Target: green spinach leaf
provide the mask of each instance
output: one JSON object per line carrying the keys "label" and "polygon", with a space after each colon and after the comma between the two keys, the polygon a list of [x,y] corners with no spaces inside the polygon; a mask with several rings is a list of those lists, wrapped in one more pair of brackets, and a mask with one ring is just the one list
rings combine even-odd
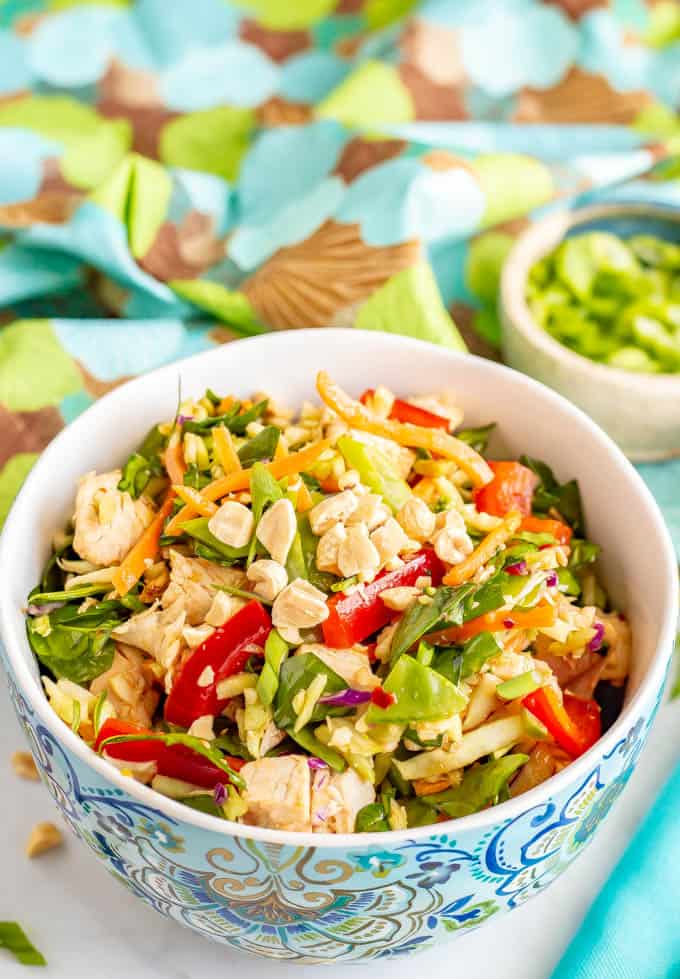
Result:
{"label": "green spinach leaf", "polygon": [[280,429],[275,426],[268,426],[239,448],[237,455],[243,467],[247,468],[257,462],[273,458],[281,434]]}
{"label": "green spinach leaf", "polygon": [[[276,693],[274,721],[280,729],[288,729],[294,727],[297,717],[291,702],[297,693],[308,688],[315,677],[321,674],[327,677],[324,695],[332,694],[347,689],[347,682],[331,669],[313,653],[304,653],[289,658],[281,665],[278,689]],[[344,707],[335,707],[318,703],[309,720],[313,723],[321,722],[326,716],[341,716],[347,714],[352,709]]]}
{"label": "green spinach leaf", "polygon": [[425,635],[436,630],[439,625],[457,625],[462,624],[465,600],[474,592],[475,586],[471,584],[466,584],[456,587],[442,587],[436,590],[429,604],[421,604],[417,602],[404,613],[395,632],[391,646],[391,660],[393,664]]}

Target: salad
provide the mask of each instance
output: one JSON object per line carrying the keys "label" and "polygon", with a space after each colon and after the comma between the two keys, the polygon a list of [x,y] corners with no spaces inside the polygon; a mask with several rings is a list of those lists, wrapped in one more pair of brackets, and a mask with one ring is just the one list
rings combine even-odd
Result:
{"label": "salad", "polygon": [[532,266],[527,286],[527,302],[537,322],[560,343],[587,358],[616,368],[645,373],[673,373],[680,370],[680,245],[651,235],[638,234],[625,239],[607,232],[593,231],[569,236],[551,253]]}
{"label": "salad", "polygon": [[541,783],[588,749],[620,711],[632,640],[626,618],[612,609],[593,568],[599,547],[586,538],[578,486],[573,480],[561,485],[545,462],[525,457],[492,461],[484,457],[493,425],[466,430],[453,392],[402,399],[379,386],[354,401],[322,371],[316,379],[321,405],[304,403],[297,414],[264,394],[242,401],[207,390],[201,400],[182,400],[174,417],[155,426],[121,469],[83,475],[76,490],[73,520],[57,535],[41,581],[27,598],[27,631],[52,708],[84,741],[125,774],[195,809],[226,819],[286,830],[323,832],[386,831],[436,823],[486,808]]}

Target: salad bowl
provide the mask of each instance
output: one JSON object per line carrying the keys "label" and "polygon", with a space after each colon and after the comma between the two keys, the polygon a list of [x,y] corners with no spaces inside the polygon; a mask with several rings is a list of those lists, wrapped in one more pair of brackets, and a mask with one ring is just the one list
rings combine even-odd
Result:
{"label": "salad bowl", "polygon": [[[99,401],[53,441],[32,470],[9,516],[0,543],[0,636],[11,698],[43,780],[72,832],[132,893],[167,917],[231,948],[284,960],[311,963],[365,960],[412,952],[481,926],[539,893],[588,845],[631,775],[660,700],[676,624],[677,580],[674,553],[660,512],[642,481],[614,443],[579,410],[537,382],[497,364],[405,338],[377,333],[333,329],[272,334],[231,344],[135,379]],[[618,607],[626,610],[634,636],[634,656],[624,707],[617,721],[591,749],[549,781],[496,807],[457,820],[401,831],[358,834],[297,833],[225,822],[161,796],[118,771],[89,749],[49,708],[25,634],[22,605],[48,554],[52,533],[64,524],[72,506],[72,487],[83,472],[121,462],[156,420],[173,414],[179,378],[185,398],[211,386],[243,395],[258,388],[291,405],[314,396],[314,375],[325,367],[353,394],[381,382],[397,392],[455,389],[469,425],[497,422],[491,454],[526,453],[549,462],[558,477],[579,479],[590,534],[602,545],[601,576]]]}

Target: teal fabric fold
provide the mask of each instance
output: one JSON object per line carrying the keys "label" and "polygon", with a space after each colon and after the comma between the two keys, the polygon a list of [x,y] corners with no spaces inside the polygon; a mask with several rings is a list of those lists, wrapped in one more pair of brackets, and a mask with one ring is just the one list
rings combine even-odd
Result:
{"label": "teal fabric fold", "polygon": [[551,979],[679,979],[680,968],[680,767],[678,767],[661,792],[610,878],[587,914],[584,921]]}

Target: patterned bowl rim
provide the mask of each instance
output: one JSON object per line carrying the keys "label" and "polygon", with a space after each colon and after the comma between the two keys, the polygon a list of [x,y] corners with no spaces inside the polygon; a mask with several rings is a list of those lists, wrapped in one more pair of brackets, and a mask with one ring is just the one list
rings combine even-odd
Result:
{"label": "patterned bowl rim", "polygon": [[[646,484],[616,445],[586,414],[546,386],[503,365],[475,357],[489,375],[491,391],[494,379],[510,374],[524,386],[527,393],[560,409],[567,427],[571,420],[585,424],[604,455],[609,455],[621,478],[633,483],[641,507],[647,510],[658,536],[659,580],[664,583],[666,611],[654,657],[638,688],[610,729],[590,750],[546,782],[516,798],[486,810],[445,823],[404,830],[361,834],[336,834],[286,831],[227,822],[174,802],[122,773],[95,753],[58,718],[30,670],[25,654],[27,640],[23,628],[17,626],[8,580],[22,541],[13,539],[13,515],[30,504],[33,487],[40,483],[44,469],[57,473],[62,444],[77,437],[85,419],[89,423],[115,415],[116,401],[139,396],[151,377],[176,386],[178,369],[201,360],[219,358],[234,344],[196,354],[133,379],[98,400],[49,444],[31,471],[11,509],[0,542],[0,632],[20,692],[56,741],[111,785],[173,819],[224,836],[241,837],[267,843],[318,848],[339,848],[394,845],[406,841],[425,839],[455,824],[457,832],[487,830],[549,800],[571,783],[588,776],[596,759],[605,756],[619,741],[629,723],[661,689],[672,650],[677,617],[678,571],[673,546],[660,510]],[[311,329],[261,335],[237,341],[241,344],[256,344],[262,348],[262,357],[286,354],[288,363],[295,363],[294,350],[302,351],[308,343],[318,343],[320,331]],[[364,336],[370,349],[376,344],[401,348],[405,355],[432,354],[432,343],[394,335],[368,332]],[[359,330],[328,328],[323,331],[325,343],[351,344],[356,348],[364,338]],[[466,363],[472,355],[442,348],[438,354],[456,366]]]}
{"label": "patterned bowl rim", "polygon": [[551,210],[519,234],[503,265],[500,289],[500,304],[507,322],[537,349],[557,362],[565,364],[572,373],[587,376],[593,385],[602,385],[614,381],[646,395],[656,401],[680,390],[680,374],[637,373],[595,362],[564,346],[537,323],[526,301],[525,288],[531,267],[560,243],[571,230],[595,220],[631,216],[638,216],[680,224],[680,207],[648,202],[622,201],[608,203],[569,207],[555,211]]}

